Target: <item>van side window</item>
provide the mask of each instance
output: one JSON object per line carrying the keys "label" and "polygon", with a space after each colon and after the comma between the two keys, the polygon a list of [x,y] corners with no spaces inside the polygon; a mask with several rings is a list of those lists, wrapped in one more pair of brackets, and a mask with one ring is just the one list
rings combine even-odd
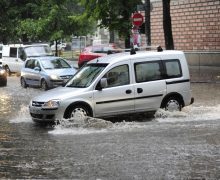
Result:
{"label": "van side window", "polygon": [[159,61],[155,61],[153,62],[145,62],[137,63],[134,65],[135,71],[135,75],[136,81],[137,83],[149,81],[159,80],[163,78],[162,75],[161,66],[161,62]]}
{"label": "van side window", "polygon": [[180,64],[179,60],[165,60],[164,62],[166,70],[166,74],[167,78],[172,78],[181,77],[182,75],[181,67]]}
{"label": "van side window", "polygon": [[106,87],[113,87],[118,86],[125,85],[130,83],[129,76],[129,70],[128,65],[121,65],[116,67],[115,67],[105,74],[104,77],[108,79],[107,80],[108,86]]}
{"label": "van side window", "polygon": [[11,46],[10,51],[9,57],[15,57],[16,59],[17,55],[17,48],[12,47]]}

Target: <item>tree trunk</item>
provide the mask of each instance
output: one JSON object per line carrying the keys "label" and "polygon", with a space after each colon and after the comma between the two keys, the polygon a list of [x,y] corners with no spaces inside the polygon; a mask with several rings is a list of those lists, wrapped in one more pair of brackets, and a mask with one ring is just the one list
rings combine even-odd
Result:
{"label": "tree trunk", "polygon": [[130,44],[130,35],[129,32],[125,38],[125,47],[126,49],[131,47]]}
{"label": "tree trunk", "polygon": [[55,40],[55,56],[58,56],[58,40]]}
{"label": "tree trunk", "polygon": [[146,44],[147,46],[151,46],[151,28],[150,13],[151,10],[150,5],[150,0],[145,0],[145,6],[144,4],[145,9],[144,7],[145,11],[145,28],[146,40]]}
{"label": "tree trunk", "polygon": [[165,46],[167,50],[172,50],[174,49],[174,45],[172,32],[172,28],[170,12],[170,0],[162,0],[163,4],[163,26],[164,32]]}
{"label": "tree trunk", "polygon": [[112,30],[108,33],[110,34],[110,38],[109,43],[115,43],[115,35],[114,30]]}

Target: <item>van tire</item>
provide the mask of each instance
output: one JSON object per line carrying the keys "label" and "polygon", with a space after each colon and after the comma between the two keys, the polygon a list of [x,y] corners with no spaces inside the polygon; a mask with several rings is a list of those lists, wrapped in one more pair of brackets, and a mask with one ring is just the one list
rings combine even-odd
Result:
{"label": "van tire", "polygon": [[73,119],[77,119],[77,121],[84,121],[86,117],[90,116],[90,117],[92,116],[90,111],[88,110],[90,109],[85,106],[80,104],[76,104],[78,105],[74,105],[69,108],[65,117],[65,118],[75,120]]}
{"label": "van tire", "polygon": [[9,67],[6,65],[5,68],[6,71],[8,76],[11,76],[11,72]]}
{"label": "van tire", "polygon": [[47,89],[48,91],[48,86],[46,81],[44,80],[46,79],[42,79],[41,82],[41,88],[46,91]]}
{"label": "van tire", "polygon": [[175,111],[181,111],[182,107],[182,104],[180,98],[179,98],[175,96],[172,96],[164,100],[161,106],[161,108],[166,109],[164,110],[172,112]]}
{"label": "van tire", "polygon": [[20,80],[21,85],[23,88],[27,88],[27,85],[24,78],[22,76]]}

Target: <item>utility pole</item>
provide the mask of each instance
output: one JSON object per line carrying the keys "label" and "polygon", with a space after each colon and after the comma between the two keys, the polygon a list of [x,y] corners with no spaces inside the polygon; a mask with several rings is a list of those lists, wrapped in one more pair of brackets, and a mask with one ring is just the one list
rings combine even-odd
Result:
{"label": "utility pole", "polygon": [[151,46],[151,26],[150,13],[151,9],[150,4],[150,0],[145,0],[144,8],[145,12],[145,26],[146,42],[147,46]]}

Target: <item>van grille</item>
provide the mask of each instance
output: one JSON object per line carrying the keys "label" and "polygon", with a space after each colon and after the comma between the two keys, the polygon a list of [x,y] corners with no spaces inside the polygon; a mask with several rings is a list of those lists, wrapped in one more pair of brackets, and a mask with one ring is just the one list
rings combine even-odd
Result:
{"label": "van grille", "polygon": [[74,76],[71,75],[68,75],[64,76],[59,76],[64,80],[68,80]]}
{"label": "van grille", "polygon": [[43,107],[41,106],[45,103],[43,102],[32,101],[32,106],[37,107]]}

